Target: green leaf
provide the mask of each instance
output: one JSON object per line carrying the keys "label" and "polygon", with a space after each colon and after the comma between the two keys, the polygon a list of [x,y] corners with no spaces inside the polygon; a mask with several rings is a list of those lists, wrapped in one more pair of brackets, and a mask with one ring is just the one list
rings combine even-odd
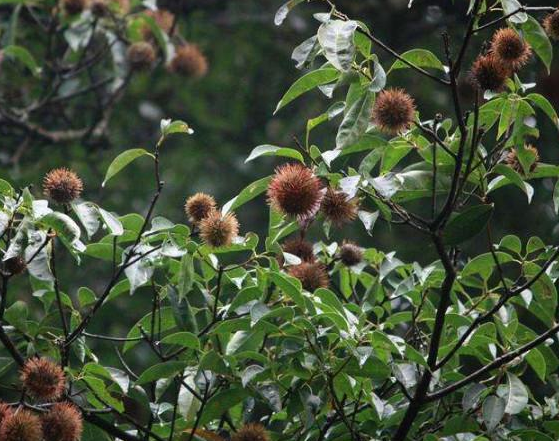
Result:
{"label": "green leaf", "polygon": [[80,287],[78,290],[78,298],[80,306],[83,307],[87,306],[96,302],[97,300],[95,293],[89,288],[85,287]]}
{"label": "green leaf", "polygon": [[319,26],[317,34],[318,40],[324,52],[326,59],[338,70],[346,72],[350,69],[355,56],[354,34],[357,28],[357,22],[353,21],[331,20]]}
{"label": "green leaf", "polygon": [[171,134],[178,133],[193,134],[194,132],[193,130],[186,122],[179,120],[172,121],[167,119],[163,119],[160,124],[161,128],[162,135],[165,137]]}
{"label": "green leaf", "polygon": [[124,412],[124,407],[121,401],[113,397],[102,379],[91,376],[84,376],[82,379],[83,382],[87,384],[88,388],[93,390],[96,396],[100,397],[106,404],[114,408],[119,412]]}
{"label": "green leaf", "polygon": [[500,242],[498,247],[501,248],[505,248],[512,251],[517,254],[520,254],[522,250],[522,245],[520,239],[516,236],[512,235],[508,235],[504,237],[503,237]]}
{"label": "green leaf", "polygon": [[174,318],[179,329],[183,331],[188,331],[197,334],[198,332],[198,326],[193,308],[191,306],[187,297],[185,297],[180,300],[176,291],[173,286],[169,286],[168,291],[168,295],[171,305]]}
{"label": "green leaf", "polygon": [[280,7],[277,11],[274,18],[274,23],[276,26],[280,26],[283,22],[287,16],[291,9],[292,9],[296,6],[304,1],[305,0],[289,0]]}
{"label": "green leaf", "polygon": [[351,106],[346,112],[343,120],[339,128],[336,138],[336,149],[343,149],[356,143],[365,132],[370,121],[375,94],[373,92],[366,91],[358,99],[353,102]]}
{"label": "green leaf", "polygon": [[482,412],[483,418],[487,427],[490,432],[494,430],[499,423],[503,417],[505,412],[505,402],[503,399],[493,395],[486,398],[482,406]]}
{"label": "green leaf", "polygon": [[314,60],[320,49],[317,39],[316,34],[303,42],[293,50],[291,58],[297,63],[296,66],[297,69],[301,69],[304,67],[310,67],[313,60]]}
{"label": "green leaf", "polygon": [[[478,274],[485,280],[488,280],[494,270],[496,265],[492,253],[489,252],[475,257],[468,262],[463,269],[461,275],[463,277]],[[500,251],[495,253],[497,259],[500,265],[502,265],[513,260],[512,255]]]}
{"label": "green leaf", "polygon": [[505,409],[505,413],[512,415],[520,413],[528,404],[528,392],[525,386],[519,378],[510,372],[507,372],[507,391],[505,401],[506,405]]}
{"label": "green leaf", "polygon": [[386,86],[387,75],[384,69],[381,64],[377,61],[375,55],[375,59],[373,63],[373,79],[369,86],[369,91],[374,92],[380,92]]}
{"label": "green leaf", "polygon": [[499,139],[506,133],[510,126],[513,122],[513,118],[516,114],[517,106],[518,108],[517,102],[509,101],[511,100],[506,100],[504,103],[499,120],[497,139]]}
{"label": "green leaf", "polygon": [[305,310],[305,303],[304,298],[301,292],[301,284],[298,280],[294,278],[281,273],[275,272],[271,272],[269,275],[271,281],[274,283],[286,294],[295,302],[295,304]]}
{"label": "green leaf", "polygon": [[262,156],[267,156],[286,157],[290,158],[295,159],[303,163],[304,161],[302,154],[298,151],[294,149],[275,146],[266,144],[267,145],[260,145],[254,148],[248,157],[245,161],[245,163],[249,162],[253,160]]}
{"label": "green leaf", "polygon": [[194,269],[194,265],[193,258],[191,254],[185,254],[181,259],[181,263],[179,275],[178,288],[178,300],[180,301],[185,298],[191,291],[193,287],[195,274]]}
{"label": "green leaf", "polygon": [[[445,67],[442,63],[431,51],[423,49],[413,49],[401,54],[402,58],[418,67],[427,68],[432,68],[445,71]],[[393,64],[389,71],[389,73],[393,70],[408,68],[410,67],[402,61],[397,59]]]}
{"label": "green leaf", "polygon": [[274,112],[274,114],[289,103],[301,95],[317,87],[317,86],[333,82],[338,78],[339,73],[336,69],[330,68],[323,68],[325,69],[320,69],[310,72],[297,80],[291,86],[279,102]]}
{"label": "green leaf", "polygon": [[469,208],[464,211],[453,218],[451,218],[446,227],[443,238],[447,245],[457,245],[475,236],[481,232],[491,217],[493,210],[493,204],[481,204]]}
{"label": "green leaf", "polygon": [[118,155],[112,162],[109,166],[106,173],[102,186],[104,187],[108,181],[110,179],[120,172],[124,168],[133,161],[138,158],[145,155],[150,156],[154,159],[154,155],[148,152],[144,149],[139,148],[137,149],[130,149]]}
{"label": "green leaf", "polygon": [[[528,203],[530,203],[533,195],[533,189],[525,183],[519,173],[510,167],[503,164],[498,164],[493,170],[493,172],[503,175],[506,179],[519,188],[526,194],[528,199]],[[491,185],[496,181],[492,181],[488,187],[487,193],[489,193],[493,190],[502,186],[502,184],[493,186]]]}
{"label": "green leaf", "polygon": [[73,211],[75,212],[85,229],[87,233],[88,237],[92,237],[97,231],[100,225],[99,218],[99,213],[96,205],[90,202],[84,202],[82,203],[73,203],[72,206]]}
{"label": "green leaf", "polygon": [[[138,344],[137,338],[142,336],[140,329],[141,327],[147,334],[151,333],[152,313],[148,313],[132,327],[127,336],[130,341],[127,341],[124,346],[123,351],[126,352]],[[159,326],[162,332],[168,331],[176,326],[173,310],[171,307],[163,307],[157,315],[155,322],[155,326],[159,331]],[[127,286],[127,284],[123,284],[123,286]]]}
{"label": "green leaf", "polygon": [[[113,245],[108,243],[91,243],[93,244],[88,244],[84,252],[88,256],[107,261],[112,262],[113,258]],[[116,247],[115,258],[117,264],[121,263],[122,254],[122,250],[120,247]]]}
{"label": "green leaf", "polygon": [[170,361],[163,363],[157,364],[146,369],[140,376],[136,382],[137,385],[140,385],[156,381],[164,378],[168,378],[176,375],[180,373],[185,369],[187,365],[187,361]]}
{"label": "green leaf", "polygon": [[526,22],[529,16],[524,12],[518,11],[523,7],[518,0],[501,0],[503,8],[503,14],[508,15],[516,13],[508,18],[510,22],[518,24]]}
{"label": "green leaf", "polygon": [[246,397],[249,395],[248,390],[240,387],[232,387],[232,388],[222,391],[213,396],[209,399],[199,422],[201,426],[205,425],[210,422],[221,417],[226,412],[239,403]]}
{"label": "green leaf", "polygon": [[553,200],[554,210],[556,215],[559,214],[559,180],[557,180],[554,187],[553,196]]}
{"label": "green leaf", "polygon": [[8,56],[16,58],[17,60],[21,62],[31,71],[34,76],[38,76],[41,72],[41,68],[39,67],[32,54],[25,48],[21,46],[13,45],[9,45],[4,48],[2,52],[4,56]]}
{"label": "green leaf", "polygon": [[58,212],[52,212],[40,218],[40,222],[45,226],[55,231],[57,235],[68,249],[72,252],[77,251],[81,252],[85,250],[85,246],[79,239],[81,232],[79,226],[74,221],[74,220],[65,214]]}
{"label": "green leaf", "polygon": [[0,179],[0,194],[11,196],[14,194],[14,190],[11,184],[8,182],[2,179]]}
{"label": "green leaf", "polygon": [[249,286],[251,287],[246,287],[241,290],[236,294],[229,307],[229,311],[234,312],[236,309],[252,300],[258,300],[262,295],[262,291],[259,287],[255,286]]}
{"label": "green leaf", "polygon": [[550,41],[546,33],[537,20],[527,14],[527,20],[522,24],[523,36],[547,68],[548,73],[550,73],[550,69],[553,56],[553,49]]}
{"label": "green leaf", "polygon": [[163,344],[175,345],[195,349],[199,349],[200,345],[198,337],[194,334],[189,332],[179,332],[167,336],[162,339],[161,342]]}
{"label": "green leaf", "polygon": [[468,411],[476,407],[483,393],[487,390],[486,386],[479,383],[474,383],[465,389],[462,399],[462,406],[464,411]]}
{"label": "green leaf", "polygon": [[5,310],[4,317],[7,323],[11,324],[13,326],[24,333],[27,332],[27,318],[29,313],[27,305],[25,302],[18,300]]}
{"label": "green leaf", "polygon": [[548,99],[541,95],[536,93],[533,93],[526,96],[526,99],[530,100],[534,104],[540,108],[550,119],[555,126],[559,128],[559,119],[555,110],[551,103],[548,100]]}
{"label": "green leaf", "polygon": [[262,178],[254,182],[245,188],[235,197],[229,201],[223,206],[222,211],[224,214],[230,211],[232,211],[243,205],[261,194],[267,190],[268,184],[272,177],[268,176],[269,177]]}
{"label": "green leaf", "polygon": [[526,360],[530,366],[538,376],[544,383],[546,379],[546,372],[547,368],[545,359],[541,352],[536,348],[535,348],[528,352],[526,356]]}
{"label": "green leaf", "polygon": [[99,207],[98,208],[99,213],[104,223],[107,227],[112,235],[117,236],[121,236],[124,232],[124,228],[121,222],[114,215],[107,211]]}

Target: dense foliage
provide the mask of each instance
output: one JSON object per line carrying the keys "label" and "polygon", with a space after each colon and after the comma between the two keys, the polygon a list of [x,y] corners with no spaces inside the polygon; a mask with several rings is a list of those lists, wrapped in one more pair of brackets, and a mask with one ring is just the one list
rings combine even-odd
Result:
{"label": "dense foliage", "polygon": [[[559,166],[542,162],[536,144],[543,119],[559,128],[559,120],[552,105],[521,78],[540,63],[549,70],[552,57],[551,39],[559,39],[559,12],[553,7],[527,7],[514,0],[470,0],[462,39],[441,35],[442,55],[416,48],[400,54],[381,41],[364,23],[350,18],[329,1],[319,3],[327,9],[315,15],[319,30],[293,50],[293,60],[305,73],[285,92],[275,111],[279,111],[313,88],[338,101],[306,123],[306,132],[294,138],[292,147],[262,145],[250,152],[248,163],[265,156],[288,159],[270,176],[258,179],[223,205],[205,193],[186,194],[184,221],[171,221],[157,206],[164,188],[161,165],[170,138],[180,138],[186,156],[196,132],[182,120],[162,119],[159,139],[152,149],[134,148],[120,153],[109,165],[102,184],[106,191],[116,191],[133,161],[149,163],[153,172],[143,177],[147,201],[144,215],[116,213],[81,197],[88,184],[62,164],[43,177],[42,192],[30,186],[19,189],[0,179],[0,235],[2,254],[0,304],[1,377],[0,430],[1,441],[178,440],[451,440],[553,440],[559,438],[557,376],[559,366],[556,281],[559,249],[535,237],[523,242],[518,236],[492,237],[495,192],[522,193],[530,202],[534,196],[533,180],[559,178]],[[439,257],[427,265],[400,260],[394,251],[383,251],[343,236],[347,225],[359,223],[373,237],[377,221],[391,225],[393,233],[421,242]],[[401,72],[447,94],[453,113],[426,115],[408,91],[387,84]],[[139,25],[125,13],[123,22],[140,30],[126,67],[136,69],[151,65],[152,33],[161,36],[166,24],[140,14]],[[101,312],[114,310],[123,305],[138,320],[126,336],[90,330]],[[248,202],[268,212],[269,224],[262,239],[236,218]],[[337,122],[337,136],[322,147],[312,142],[316,127]],[[80,279],[80,271],[94,272],[100,282],[69,291]],[[13,45],[7,52],[33,70],[31,54]],[[305,1],[291,0],[279,9],[274,20],[280,26],[291,9]],[[197,76],[194,72],[170,58],[169,69]],[[62,277],[58,269],[71,258],[76,270]],[[377,50],[394,57],[391,67],[380,63]],[[484,243],[485,253],[471,254],[471,243]],[[71,7],[82,2],[65,0],[63,13],[72,15]],[[91,8],[73,20],[91,20]],[[552,201],[559,210],[559,190],[555,190]],[[485,45],[475,37],[488,34]],[[334,231],[345,240],[331,240]]]}

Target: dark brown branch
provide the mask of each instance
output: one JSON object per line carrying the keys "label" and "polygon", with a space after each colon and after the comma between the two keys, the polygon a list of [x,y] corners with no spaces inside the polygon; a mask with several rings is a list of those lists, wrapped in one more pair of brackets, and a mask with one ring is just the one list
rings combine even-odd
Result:
{"label": "dark brown branch", "polygon": [[447,86],[451,85],[449,81],[438,77],[409,61],[404,58],[394,50],[385,44],[380,40],[367,31],[359,27],[358,27],[356,31],[364,35],[381,48],[395,58],[414,70],[438,83]]}
{"label": "dark brown branch", "polygon": [[532,341],[522,346],[499,357],[492,362],[484,366],[478,370],[467,376],[463,379],[454,383],[427,396],[427,401],[435,401],[465,386],[482,378],[487,373],[494,369],[498,368],[513,360],[517,357],[529,351],[542,343],[549,338],[555,333],[559,331],[559,324],[557,324],[544,333],[542,334]]}

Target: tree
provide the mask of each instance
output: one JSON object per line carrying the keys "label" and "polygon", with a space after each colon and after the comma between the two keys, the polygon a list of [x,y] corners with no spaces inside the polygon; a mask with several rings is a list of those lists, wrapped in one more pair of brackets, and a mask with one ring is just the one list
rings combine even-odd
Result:
{"label": "tree", "polygon": [[[494,191],[521,192],[531,201],[535,190],[528,181],[559,176],[558,167],[541,162],[536,146],[539,120],[548,117],[557,128],[559,121],[551,104],[520,79],[535,57],[549,70],[552,54],[550,39],[559,38],[559,11],[552,7],[527,7],[513,0],[490,2],[471,0],[467,9],[468,23],[460,42],[442,34],[443,62],[433,52],[416,48],[400,54],[381,41],[364,23],[350,18],[327,0],[328,12],[317,14],[318,32],[294,49],[293,60],[307,72],[290,87],[276,107],[278,112],[305,93],[317,88],[327,97],[345,97],[308,122],[306,133],[290,147],[259,146],[249,154],[248,163],[265,155],[288,159],[272,175],[253,182],[221,207],[210,194],[189,195],[184,208],[190,225],[176,223],[155,213],[164,186],[159,163],[169,136],[196,135],[185,121],[162,120],[160,138],[153,150],[129,149],[117,156],[108,168],[103,185],[110,186],[133,160],[152,161],[154,192],[144,215],[111,213],[94,202],[79,199],[84,185],[79,176],[63,167],[49,172],[43,182],[44,199],[37,198],[28,187],[16,191],[8,181],[0,181],[2,251],[0,331],[6,362],[1,374],[7,398],[0,406],[0,438],[12,441],[120,439],[125,440],[348,440],[553,440],[559,436],[556,420],[558,398],[553,382],[559,364],[556,283],[559,248],[533,237],[524,244],[516,235],[493,239]],[[434,249],[439,258],[430,264],[404,263],[394,254],[349,241],[331,242],[329,234],[359,220],[371,236],[376,222],[392,224],[394,234],[406,234]],[[399,70],[433,84],[449,96],[454,115],[422,115],[421,108],[404,89],[386,86]],[[71,294],[56,269],[66,253],[87,269],[105,263],[107,279],[98,290],[83,286]],[[125,302],[139,319],[126,336],[91,332],[96,317],[117,302]],[[269,208],[269,229],[263,241],[238,223],[235,212],[249,202],[260,203],[265,192]],[[339,123],[333,150],[312,144],[313,129],[338,119]],[[301,0],[291,0],[279,9],[275,20],[278,26]],[[386,71],[375,51],[386,51],[395,61]],[[487,252],[472,256],[469,244],[486,240]],[[103,342],[115,346],[116,359],[97,349]],[[136,307],[148,296],[150,308],[137,315]],[[470,51],[476,55],[468,71],[466,59]],[[487,34],[490,38],[484,46],[475,37]],[[464,89],[474,95],[467,109]]]}
{"label": "tree", "polygon": [[126,91],[134,74],[151,70],[162,64],[170,72],[188,78],[201,78],[208,70],[207,60],[195,44],[186,40],[180,33],[176,15],[166,9],[158,9],[154,3],[147,2],[137,5],[127,0],[50,0],[42,2],[8,1],[15,4],[10,10],[10,20],[2,24],[3,36],[2,62],[3,81],[0,85],[2,104],[0,111],[0,126],[8,139],[22,140],[10,151],[14,164],[31,145],[52,145],[77,142],[96,147],[104,142],[114,109]]}

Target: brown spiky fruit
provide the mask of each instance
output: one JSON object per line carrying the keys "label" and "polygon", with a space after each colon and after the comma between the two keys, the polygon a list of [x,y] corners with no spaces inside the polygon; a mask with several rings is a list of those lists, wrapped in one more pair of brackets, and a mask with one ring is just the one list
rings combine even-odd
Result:
{"label": "brown spiky fruit", "polygon": [[328,274],[324,265],[318,262],[304,262],[300,264],[289,268],[288,274],[300,280],[304,289],[310,292],[314,292],[317,288],[326,288],[329,284],[329,279]]}
{"label": "brown spiky fruit", "polygon": [[481,89],[497,92],[503,89],[507,78],[510,74],[509,68],[501,61],[492,54],[478,56],[474,63],[471,70],[471,76],[476,85]]}
{"label": "brown spiky fruit", "polygon": [[[174,14],[169,11],[165,9],[158,9],[156,10],[148,10],[144,12],[144,14],[154,20],[155,23],[164,33],[168,34],[172,31],[175,19]],[[150,27],[146,24],[142,30],[144,39],[149,39],[153,37]]]}
{"label": "brown spiky fruit", "polygon": [[20,377],[26,393],[38,400],[45,401],[52,401],[61,397],[65,389],[65,378],[63,370],[56,364],[49,359],[36,357],[27,360],[22,369]]}
{"label": "brown spiky fruit", "polygon": [[62,7],[65,12],[69,15],[75,15],[79,14],[86,8],[87,4],[87,0],[62,0]]}
{"label": "brown spiky fruit", "polygon": [[386,89],[379,93],[376,99],[373,110],[373,122],[378,126],[380,130],[391,135],[396,135],[409,128],[412,123],[414,118],[415,106],[413,98],[402,89]]}
{"label": "brown spiky fruit", "polygon": [[547,34],[551,39],[555,40],[559,40],[559,10],[553,11],[553,13],[546,16],[543,22],[543,26]]}
{"label": "brown spiky fruit", "polygon": [[0,402],[0,428],[2,425],[3,421],[4,421],[9,417],[12,415],[13,411],[11,407],[7,404],[2,402]]}
{"label": "brown spiky fruit", "polygon": [[327,220],[338,226],[351,222],[357,217],[359,203],[357,198],[349,198],[347,194],[342,191],[338,191],[330,187],[329,186],[322,200],[321,209]]}
{"label": "brown spiky fruit", "polygon": [[26,263],[25,259],[21,256],[15,256],[3,262],[4,266],[4,270],[11,275],[18,275],[24,272],[26,268]]}
{"label": "brown spiky fruit", "polygon": [[20,408],[7,416],[0,427],[0,440],[5,441],[42,441],[43,437],[41,422],[39,418],[28,410]]}
{"label": "brown spiky fruit", "polygon": [[339,252],[339,256],[341,261],[344,265],[349,267],[354,266],[362,262],[363,258],[363,252],[362,248],[357,245],[353,242],[345,241],[340,248]]}
{"label": "brown spiky fruit", "polygon": [[94,16],[99,18],[104,16],[108,14],[109,10],[109,0],[91,0],[90,3],[90,8],[91,12]]}
{"label": "brown spiky fruit", "polygon": [[282,244],[282,250],[287,253],[294,255],[298,257],[303,261],[310,262],[314,262],[315,258],[313,250],[313,245],[309,242],[299,237],[297,238],[293,238],[288,240]]}
{"label": "brown spiky fruit", "polygon": [[513,70],[518,70],[528,62],[532,53],[530,45],[513,29],[509,28],[502,28],[497,31],[492,38],[491,47],[491,53],[506,65],[507,65]]}
{"label": "brown spiky fruit", "polygon": [[204,243],[214,248],[231,245],[234,238],[238,235],[239,229],[239,225],[236,217],[234,213],[228,213],[224,215],[218,210],[213,210],[199,223],[200,235]]}
{"label": "brown spiky fruit", "polygon": [[184,208],[190,222],[194,224],[198,223],[208,216],[210,213],[216,209],[216,203],[215,199],[211,196],[204,193],[197,193],[186,200]]}
{"label": "brown spiky fruit", "polygon": [[41,417],[44,441],[80,441],[83,426],[82,417],[78,409],[72,404],[64,402],[54,404],[48,412]]}
{"label": "brown spiky fruit", "polygon": [[269,435],[266,430],[261,424],[255,423],[250,423],[241,427],[237,432],[232,435],[231,441],[270,441]]}
{"label": "brown spiky fruit", "polygon": [[276,210],[286,215],[293,217],[304,217],[313,216],[318,211],[323,195],[321,182],[311,169],[299,163],[285,164],[277,168],[273,177],[269,184],[267,192],[269,204]]}
{"label": "brown spiky fruit", "polygon": [[191,78],[200,78],[206,75],[208,71],[208,63],[206,58],[197,45],[191,44],[185,44],[176,48],[175,54],[169,66],[171,72]]}
{"label": "brown spiky fruit", "polygon": [[[518,157],[516,149],[512,149],[505,155],[505,162],[518,173],[523,174],[525,173],[524,169]],[[525,149],[529,151],[534,158],[534,160],[530,167],[530,173],[534,171],[540,158],[538,150],[534,146],[530,145],[526,145]]]}
{"label": "brown spiky fruit", "polygon": [[151,68],[156,59],[156,53],[155,49],[152,44],[144,41],[136,42],[131,44],[127,50],[127,60],[132,70],[140,71],[141,70],[147,70]]}
{"label": "brown spiky fruit", "polygon": [[43,181],[43,190],[45,195],[54,201],[61,204],[67,204],[78,198],[83,190],[83,183],[76,173],[66,168],[58,168],[50,171],[45,177]]}

